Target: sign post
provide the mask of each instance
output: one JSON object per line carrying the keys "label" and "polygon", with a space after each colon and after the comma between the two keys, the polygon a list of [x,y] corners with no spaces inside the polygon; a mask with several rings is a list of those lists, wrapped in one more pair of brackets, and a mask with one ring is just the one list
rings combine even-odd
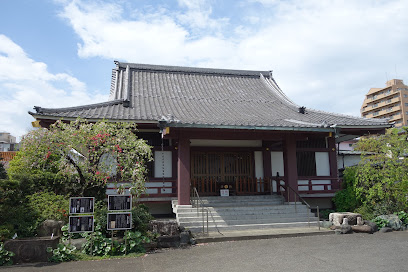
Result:
{"label": "sign post", "polygon": [[94,209],[95,197],[71,197],[70,200],[69,214],[73,214],[69,218],[69,233],[74,233],[91,232],[91,255],[93,255],[93,243],[94,221]]}
{"label": "sign post", "polygon": [[107,230],[112,230],[112,244],[113,242],[113,234],[115,230],[125,230],[125,255],[127,250],[127,239],[126,235],[128,229],[132,229],[132,213],[130,212],[132,207],[132,195],[108,195],[108,211],[115,211],[115,213],[107,213]]}

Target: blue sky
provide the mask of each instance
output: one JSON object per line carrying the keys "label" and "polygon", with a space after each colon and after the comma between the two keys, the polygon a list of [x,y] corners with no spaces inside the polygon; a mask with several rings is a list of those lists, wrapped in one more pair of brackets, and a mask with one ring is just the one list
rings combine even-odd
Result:
{"label": "blue sky", "polygon": [[63,107],[107,101],[110,84],[111,70],[114,66],[114,60],[140,63],[238,69],[273,70],[274,77],[285,93],[297,104],[320,110],[354,115],[358,116],[363,97],[371,87],[384,87],[386,79],[399,78],[407,81],[408,68],[406,63],[408,52],[408,0],[365,1],[307,0],[239,0],[231,1],[197,0],[152,1],[144,0],[94,1],[40,0],[1,0],[0,19],[0,117],[0,131],[7,131],[19,137],[31,129],[32,118],[27,112],[35,106],[48,107]]}

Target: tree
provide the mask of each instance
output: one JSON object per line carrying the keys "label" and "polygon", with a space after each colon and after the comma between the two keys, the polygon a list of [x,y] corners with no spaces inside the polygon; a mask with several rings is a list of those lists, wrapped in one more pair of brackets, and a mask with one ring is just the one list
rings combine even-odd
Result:
{"label": "tree", "polygon": [[7,179],[7,173],[2,162],[1,162],[3,158],[0,157],[0,179]]}
{"label": "tree", "polygon": [[[357,209],[363,210],[374,215],[386,214],[408,209],[408,132],[408,127],[402,128],[388,129],[384,135],[379,135],[361,139],[357,144],[355,149],[363,152],[360,162],[356,168],[349,172],[348,180],[343,191],[336,194],[335,201],[336,205],[347,207],[358,206]],[[353,205],[342,203],[342,199],[353,199]]]}
{"label": "tree", "polygon": [[[146,172],[145,162],[151,160],[151,147],[147,145],[145,141],[136,137],[136,123],[127,123],[100,121],[96,123],[90,123],[81,119],[68,123],[58,121],[47,129],[43,128],[29,132],[21,141],[21,148],[15,159],[11,163],[9,174],[11,179],[21,179],[31,174],[39,176],[43,186],[47,186],[58,194],[62,190],[71,195],[87,196],[95,194],[95,190],[104,193],[106,182],[126,182],[131,184],[130,190],[133,195],[138,196],[143,192]],[[123,186],[117,187],[123,190]]]}

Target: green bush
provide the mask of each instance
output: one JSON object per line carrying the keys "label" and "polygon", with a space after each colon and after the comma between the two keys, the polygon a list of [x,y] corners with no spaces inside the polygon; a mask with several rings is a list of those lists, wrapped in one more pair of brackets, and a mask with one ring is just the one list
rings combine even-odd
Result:
{"label": "green bush", "polygon": [[52,255],[49,259],[50,262],[64,262],[68,261],[77,260],[78,259],[78,255],[76,253],[76,247],[72,245],[67,245],[59,243],[56,249],[53,249],[50,247],[47,248],[47,252],[52,252]]}
{"label": "green bush", "polygon": [[5,241],[3,240],[10,239],[14,234],[14,228],[12,224],[7,223],[5,224],[0,226],[0,241]]}
{"label": "green bush", "polygon": [[4,244],[0,242],[0,266],[8,265],[12,265],[13,264],[12,257],[16,254],[12,253],[14,252],[8,251],[4,248]]}
{"label": "green bush", "polygon": [[133,229],[137,231],[139,231],[143,234],[147,233],[149,224],[150,221],[154,219],[155,218],[151,215],[147,206],[143,204],[136,204],[132,209],[132,217]]}
{"label": "green bush", "polygon": [[372,207],[365,206],[361,206],[354,210],[354,212],[361,214],[363,219],[369,220],[373,220],[377,215],[374,215],[374,213]]}
{"label": "green bush", "polygon": [[344,173],[342,186],[342,190],[337,192],[334,197],[333,201],[336,207],[336,211],[342,212],[353,211],[359,206],[356,195],[356,189],[355,189],[357,169],[356,167],[349,167],[344,170]]}
{"label": "green bush", "polygon": [[1,222],[8,222],[0,226],[11,231],[11,235],[17,233],[18,237],[30,237],[35,236],[37,227],[39,222],[38,219],[38,214],[31,210],[31,208],[26,204],[22,204],[15,206],[3,206],[0,215]]}
{"label": "green bush", "polygon": [[[6,186],[2,187],[2,192],[5,197],[0,205],[0,221],[8,223],[0,225],[0,235],[2,239],[10,238],[12,236],[17,232],[18,237],[30,237],[35,236],[38,225],[47,219],[60,220],[67,222],[68,220],[68,215],[66,211],[68,210],[68,199],[63,196],[55,195],[54,193],[46,192],[37,193],[24,197],[20,190],[18,188],[19,186],[17,182],[9,181]],[[15,201],[12,198],[17,196],[23,198]]]}
{"label": "green bush", "polygon": [[41,222],[48,219],[53,220],[68,222],[69,204],[69,200],[66,196],[58,195],[54,193],[50,192],[39,192],[31,195],[27,196],[29,203],[29,207],[35,212],[39,215],[39,219]]}
{"label": "green bush", "polygon": [[118,255],[120,245],[116,240],[112,240],[112,238],[106,238],[101,231],[101,227],[99,225],[95,227],[95,233],[83,233],[83,237],[87,240],[83,247],[82,252],[89,255],[100,256],[107,256]]}
{"label": "green bush", "polygon": [[0,157],[0,179],[6,179],[8,178],[7,173],[2,162],[1,162],[3,158]]}
{"label": "green bush", "polygon": [[329,219],[329,214],[335,212],[334,210],[330,209],[326,209],[318,211],[320,212],[319,217],[320,215],[320,219],[327,220]]}
{"label": "green bush", "polygon": [[397,212],[396,214],[404,225],[408,225],[408,214],[404,211],[399,211],[401,212]]}
{"label": "green bush", "polygon": [[389,221],[385,219],[378,217],[377,216],[374,220],[374,224],[375,222],[378,227],[378,229],[380,229],[386,227],[389,223]]}
{"label": "green bush", "polygon": [[136,232],[128,231],[125,234],[125,239],[124,244],[121,245],[120,250],[121,254],[126,254],[136,252],[136,253],[141,252],[145,252],[145,248],[143,247],[143,243],[150,243],[150,238],[147,237],[142,235],[141,232],[135,231]]}

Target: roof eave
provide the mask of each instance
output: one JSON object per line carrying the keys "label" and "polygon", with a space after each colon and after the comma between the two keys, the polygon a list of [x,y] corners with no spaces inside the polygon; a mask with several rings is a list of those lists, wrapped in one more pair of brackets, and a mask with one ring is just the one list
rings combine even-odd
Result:
{"label": "roof eave", "polygon": [[[123,122],[142,123],[149,124],[154,123],[158,123],[158,121],[156,120],[144,120],[124,119],[118,119],[98,118],[83,118],[90,122],[95,122],[99,121],[104,120],[108,122]],[[79,117],[62,117],[58,116],[46,115],[34,113],[29,111],[28,113],[34,117],[37,121],[38,119],[45,120],[58,120],[73,121],[77,119]]]}
{"label": "roof eave", "polygon": [[332,128],[328,127],[327,128],[321,127],[323,128],[315,127],[290,127],[268,126],[251,126],[229,125],[224,125],[202,124],[193,124],[173,123],[168,123],[165,125],[169,127],[186,128],[205,128],[226,129],[249,130],[262,130],[267,131],[265,130],[274,131],[302,131],[325,132],[333,132],[336,131]]}

